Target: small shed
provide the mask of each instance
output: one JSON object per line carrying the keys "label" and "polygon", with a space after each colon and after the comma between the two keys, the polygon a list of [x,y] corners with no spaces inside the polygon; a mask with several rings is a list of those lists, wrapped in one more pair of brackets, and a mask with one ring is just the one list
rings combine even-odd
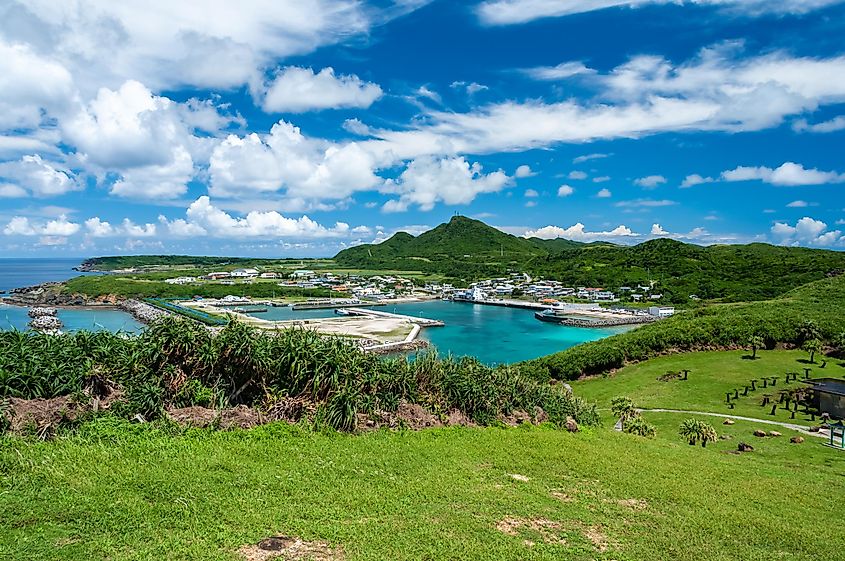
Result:
{"label": "small shed", "polygon": [[815,408],[821,413],[827,413],[833,418],[841,419],[845,418],[845,380],[834,378],[820,378],[816,379],[805,380],[811,387],[813,394],[812,401]]}

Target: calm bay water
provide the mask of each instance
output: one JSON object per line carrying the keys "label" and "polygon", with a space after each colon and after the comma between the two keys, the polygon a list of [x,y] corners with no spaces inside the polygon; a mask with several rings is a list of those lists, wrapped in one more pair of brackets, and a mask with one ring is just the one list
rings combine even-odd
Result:
{"label": "calm bay water", "polygon": [[577,328],[542,322],[535,319],[532,310],[447,301],[426,302],[398,304],[377,308],[389,312],[444,321],[446,326],[422,329],[422,337],[432,343],[441,354],[451,353],[456,356],[474,356],[486,364],[511,363],[534,358],[563,350],[584,342],[597,340],[631,329],[624,327],[602,328]]}
{"label": "calm bay water", "polygon": [[[58,316],[64,324],[63,330],[72,332],[84,330],[89,331],[103,331],[136,333],[142,329],[143,325],[136,321],[131,315],[119,310],[111,309],[58,309]],[[28,308],[7,305],[0,303],[0,330],[9,330],[13,329],[22,330],[28,329],[27,325],[30,320],[27,314]]]}
{"label": "calm bay water", "polygon": [[[2,258],[0,262],[0,291],[8,291],[15,288],[54,281],[62,281],[83,274],[72,269],[83,261],[77,258],[71,259],[12,259]],[[65,331],[87,330],[92,331],[106,330],[111,331],[138,332],[143,326],[127,313],[112,309],[59,309],[58,316],[63,322]],[[30,319],[27,314],[29,308],[5,305],[0,299],[0,330],[18,329],[25,330]]]}
{"label": "calm bay water", "polygon": [[[423,329],[421,336],[433,344],[441,354],[451,353],[456,356],[474,356],[486,363],[510,363],[534,358],[563,350],[584,342],[598,340],[625,331],[627,327],[599,328],[577,328],[542,322],[535,319],[532,310],[436,300],[381,306],[373,309],[382,311],[444,321],[446,326]],[[332,317],[335,311],[329,309],[294,311],[288,307],[270,308],[267,312],[251,314],[257,317],[268,320],[288,320]]]}

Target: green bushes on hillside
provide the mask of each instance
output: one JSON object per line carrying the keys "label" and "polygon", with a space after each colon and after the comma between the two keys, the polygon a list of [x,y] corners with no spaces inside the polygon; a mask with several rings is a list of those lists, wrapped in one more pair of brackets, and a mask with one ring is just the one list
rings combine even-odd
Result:
{"label": "green bushes on hillside", "polygon": [[558,281],[570,286],[604,287],[615,290],[622,286],[648,285],[654,280],[654,290],[662,294],[661,301],[689,307],[693,295],[703,300],[734,302],[771,299],[806,283],[822,279],[833,271],[845,269],[845,253],[807,248],[774,246],[765,244],[697,246],[670,239],[655,239],[633,246],[623,246],[606,243],[585,244],[561,239],[552,240],[526,239],[507,234],[482,222],[457,215],[448,222],[415,237],[402,232],[381,243],[361,245],[346,249],[335,255],[336,262],[345,266],[374,269],[411,270],[442,274],[455,279],[473,280],[502,276],[514,270]]}
{"label": "green bushes on hillside", "polygon": [[769,348],[778,343],[801,344],[806,340],[806,322],[812,321],[822,339],[831,340],[845,328],[845,316],[841,313],[845,306],[845,277],[836,277],[812,283],[795,290],[776,300],[746,304],[720,305],[694,310],[605,339],[576,346],[565,351],[530,361],[526,365],[536,370],[541,377],[549,376],[556,379],[575,379],[581,376],[598,374],[622,367],[625,363],[644,360],[663,353],[725,348],[744,348],[752,335],[761,337]]}
{"label": "green bushes on hillside", "polygon": [[215,335],[194,321],[169,317],[154,323],[138,336],[129,338],[107,333],[85,333],[55,336],[18,332],[0,332],[0,397],[43,398],[80,394],[84,390],[113,381],[125,391],[125,399],[111,409],[128,418],[140,413],[147,419],[159,417],[167,406],[242,404],[267,409],[285,398],[296,398],[315,405],[320,420],[340,430],[355,429],[358,413],[394,412],[402,401],[419,404],[434,413],[445,415],[456,408],[476,423],[490,425],[500,415],[519,410],[533,413],[538,406],[544,410],[552,423],[563,424],[569,415],[586,425],[598,423],[596,408],[566,393],[562,388],[539,382],[513,367],[490,368],[471,358],[443,359],[427,353],[410,362],[407,358],[383,359],[364,353],[344,340],[319,335],[311,330],[292,329],[269,334],[234,321]]}

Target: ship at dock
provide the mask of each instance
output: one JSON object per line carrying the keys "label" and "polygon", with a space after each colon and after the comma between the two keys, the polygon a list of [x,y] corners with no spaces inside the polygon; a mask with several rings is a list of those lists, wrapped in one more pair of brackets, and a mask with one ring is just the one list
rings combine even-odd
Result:
{"label": "ship at dock", "polygon": [[609,310],[593,304],[557,303],[549,308],[534,313],[535,318],[543,322],[554,323],[574,327],[607,327],[650,323],[656,321],[658,317],[645,311],[620,309]]}

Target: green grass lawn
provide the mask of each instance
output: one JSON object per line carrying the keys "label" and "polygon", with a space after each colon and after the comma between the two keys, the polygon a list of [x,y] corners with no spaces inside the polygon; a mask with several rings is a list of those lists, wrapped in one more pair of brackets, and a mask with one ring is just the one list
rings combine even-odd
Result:
{"label": "green grass lawn", "polygon": [[[606,409],[614,397],[623,396],[631,397],[637,407],[680,409],[730,414],[806,425],[813,424],[810,417],[799,412],[791,420],[790,413],[779,408],[774,416],[770,416],[771,406],[761,407],[762,396],[768,393],[777,398],[779,389],[805,387],[796,381],[784,386],[785,372],[799,372],[799,378],[803,377],[803,368],[812,367],[811,377],[843,377],[845,370],[838,360],[830,360],[824,369],[819,368],[820,364],[806,364],[807,353],[799,351],[759,351],[757,360],[743,359],[751,353],[744,351],[710,352],[687,353],[660,357],[626,367],[605,378],[599,377],[570,383],[576,393]],[[751,379],[759,379],[764,376],[780,376],[775,387],[762,388],[759,381],[757,391],[742,397],[742,391]],[[691,369],[688,380],[659,381],[658,377],[668,372]],[[735,401],[735,409],[728,409],[725,392],[740,388],[740,399]]]}
{"label": "green grass lawn", "polygon": [[845,520],[845,454],[811,441],[790,446],[788,430],[780,439],[753,439],[756,452],[739,455],[726,453],[752,425],[739,423],[729,428],[737,437],[702,448],[688,446],[676,436],[680,415],[646,414],[658,427],[658,438],[649,440],[603,428],[575,434],[543,428],[438,429],[419,432],[383,432],[359,436],[325,435],[276,424],[250,431],[170,433],[148,427],[117,425],[107,419],[90,424],[78,435],[42,444],[9,438],[0,440],[0,558],[13,560],[52,559],[168,560],[238,559],[237,548],[279,534],[324,541],[343,550],[346,560],[720,560],[815,560],[840,558],[845,542],[841,529],[823,522]]}

